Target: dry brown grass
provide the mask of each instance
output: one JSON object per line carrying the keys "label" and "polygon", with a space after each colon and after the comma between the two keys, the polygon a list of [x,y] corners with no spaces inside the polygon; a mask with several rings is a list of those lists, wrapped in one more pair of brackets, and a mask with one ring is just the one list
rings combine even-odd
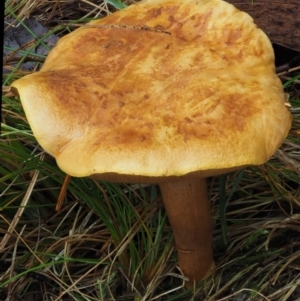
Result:
{"label": "dry brown grass", "polygon": [[[183,279],[177,267],[170,226],[163,221],[164,213],[159,192],[156,186],[137,186],[115,185],[80,179],[71,179],[62,209],[58,214],[54,210],[65,176],[56,166],[54,161],[39,148],[32,135],[19,102],[11,94],[8,87],[11,80],[30,71],[16,70],[13,65],[22,55],[18,49],[5,61],[10,72],[6,77],[3,93],[3,118],[0,154],[0,233],[2,237],[0,259],[0,300],[125,300],[144,301],[148,300],[267,301],[291,301],[300,300],[300,156],[300,85],[296,82],[288,87],[294,120],[290,135],[276,155],[266,164],[257,168],[248,168],[227,205],[227,246],[223,241],[220,222],[219,189],[219,177],[210,180],[210,195],[215,226],[214,243],[217,270],[215,275],[190,291],[183,289]],[[113,7],[100,0],[7,0],[6,18],[34,19],[46,26],[49,30],[75,20],[104,16],[114,11]],[[226,196],[230,195],[239,175],[234,173],[226,176]],[[283,82],[297,75],[286,73]],[[30,58],[38,66],[43,59]],[[153,237],[159,233],[162,234],[156,244]],[[66,34],[63,29],[56,34]],[[153,243],[149,248],[147,240]]]}

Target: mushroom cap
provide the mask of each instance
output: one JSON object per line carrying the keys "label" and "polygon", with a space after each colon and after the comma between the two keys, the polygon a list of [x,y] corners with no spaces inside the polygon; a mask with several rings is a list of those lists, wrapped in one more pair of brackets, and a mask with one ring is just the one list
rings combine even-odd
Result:
{"label": "mushroom cap", "polygon": [[291,125],[291,115],[285,104],[283,88],[275,73],[274,56],[271,44],[266,36],[254,23],[249,15],[238,10],[232,5],[220,0],[146,0],[99,20],[93,21],[60,39],[57,45],[49,54],[40,71],[17,80],[11,85],[20,96],[27,118],[38,141],[45,151],[55,157],[60,168],[68,174],[80,177],[93,175],[105,180],[158,182],[167,177],[171,179],[189,175],[208,176],[219,174],[245,166],[262,164],[276,151],[287,135]]}

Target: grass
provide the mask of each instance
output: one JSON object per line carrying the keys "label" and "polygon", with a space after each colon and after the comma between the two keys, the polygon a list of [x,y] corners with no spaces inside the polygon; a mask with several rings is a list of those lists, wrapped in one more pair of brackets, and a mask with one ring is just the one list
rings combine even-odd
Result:
{"label": "grass", "polygon": [[5,16],[20,22],[29,16],[48,27],[46,35],[38,36],[31,32],[32,40],[27,47],[21,47],[6,57],[4,63],[7,71],[4,75],[0,149],[0,234],[2,238],[0,245],[0,300],[169,300],[232,300],[236,301],[255,300],[287,301],[300,300],[300,225],[300,186],[300,97],[299,72],[282,74],[285,90],[289,92],[294,120],[289,136],[280,149],[269,162],[261,166],[210,179],[209,188],[214,224],[214,251],[217,268],[216,274],[189,291],[183,288],[183,278],[176,266],[176,254],[171,230],[164,211],[158,186],[152,185],[119,185],[85,179],[70,179],[60,212],[56,212],[55,207],[66,177],[57,167],[53,158],[44,153],[33,136],[20,103],[9,90],[10,82],[32,71],[19,69],[23,63],[29,61],[34,64],[33,71],[38,69],[46,56],[35,54],[35,47],[43,44],[47,36],[54,34],[60,37],[72,29],[67,25],[85,22],[94,17],[102,17],[124,6],[121,1],[86,1],[76,2],[69,0],[59,2],[35,0],[20,1],[7,0]]}

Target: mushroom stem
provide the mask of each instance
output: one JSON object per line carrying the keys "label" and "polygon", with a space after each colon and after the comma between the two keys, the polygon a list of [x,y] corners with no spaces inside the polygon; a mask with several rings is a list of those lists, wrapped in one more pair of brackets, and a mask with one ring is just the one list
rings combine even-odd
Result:
{"label": "mushroom stem", "polygon": [[178,253],[178,264],[183,273],[189,279],[187,286],[193,285],[194,281],[197,282],[210,275],[214,271],[213,251],[212,247],[213,241],[213,228],[209,202],[207,197],[206,182],[206,178],[197,178],[193,179],[183,180],[173,182],[161,183],[160,187],[164,203],[171,226],[173,231]]}

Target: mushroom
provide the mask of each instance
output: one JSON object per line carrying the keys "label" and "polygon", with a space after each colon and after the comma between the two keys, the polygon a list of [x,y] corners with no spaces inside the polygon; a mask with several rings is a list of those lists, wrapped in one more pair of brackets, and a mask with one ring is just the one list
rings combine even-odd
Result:
{"label": "mushroom", "polygon": [[102,180],[116,182],[158,183],[173,232],[178,252],[179,267],[189,280],[188,285],[205,278],[214,272],[213,247],[213,226],[206,189],[206,178],[242,168],[246,166],[262,164],[271,157],[286,137],[291,125],[291,115],[285,104],[283,88],[274,71],[274,56],[271,44],[265,34],[258,29],[249,15],[220,0],[145,0],[102,19],[93,21],[63,37],[49,54],[40,71],[17,80],[12,85],[12,90],[20,96],[26,115],[36,139],[45,150],[55,158],[59,167],[68,174],[75,177],[91,177]]}

